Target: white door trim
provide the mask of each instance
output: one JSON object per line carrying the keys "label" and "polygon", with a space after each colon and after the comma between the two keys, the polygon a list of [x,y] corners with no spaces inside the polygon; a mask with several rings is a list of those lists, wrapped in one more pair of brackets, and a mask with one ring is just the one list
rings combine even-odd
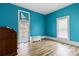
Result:
{"label": "white door trim", "polygon": [[[20,12],[23,12],[28,14],[29,16],[28,15],[29,19],[29,35],[30,35],[30,12],[25,11],[21,10],[18,10],[18,36],[17,34],[18,38],[17,36],[18,40],[18,44],[19,42],[19,26],[20,16]],[[29,36],[29,40],[30,40],[30,36]]]}
{"label": "white door trim", "polygon": [[[56,18],[57,30],[57,34],[58,32],[58,25],[57,21],[63,18],[67,18],[68,20],[67,25],[68,23],[68,39],[66,40],[70,40],[70,20],[69,22],[70,17],[68,16],[63,16],[65,17],[60,17]],[[57,35],[56,36],[58,39]]]}

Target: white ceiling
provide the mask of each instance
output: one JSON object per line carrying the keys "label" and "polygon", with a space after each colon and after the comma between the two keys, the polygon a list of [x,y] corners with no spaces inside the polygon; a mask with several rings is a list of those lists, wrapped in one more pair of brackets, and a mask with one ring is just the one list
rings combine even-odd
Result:
{"label": "white ceiling", "polygon": [[14,3],[15,5],[20,6],[25,8],[39,13],[44,14],[44,15],[55,11],[65,7],[73,3]]}

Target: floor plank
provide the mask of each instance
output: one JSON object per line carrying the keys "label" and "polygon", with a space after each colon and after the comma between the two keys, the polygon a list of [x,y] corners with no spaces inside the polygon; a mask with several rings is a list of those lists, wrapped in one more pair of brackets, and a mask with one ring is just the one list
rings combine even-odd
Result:
{"label": "floor plank", "polygon": [[18,56],[79,56],[79,47],[74,46],[62,43],[51,40],[47,39],[49,40],[44,40],[37,42],[32,43],[28,42],[29,43],[23,43],[19,44],[18,49]]}

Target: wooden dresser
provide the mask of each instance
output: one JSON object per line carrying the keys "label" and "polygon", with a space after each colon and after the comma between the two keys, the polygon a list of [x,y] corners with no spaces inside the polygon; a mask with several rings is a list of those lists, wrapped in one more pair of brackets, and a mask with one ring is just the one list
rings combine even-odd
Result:
{"label": "wooden dresser", "polygon": [[16,31],[15,31],[12,29],[4,27],[0,27],[0,56],[10,56],[17,55],[17,35]]}

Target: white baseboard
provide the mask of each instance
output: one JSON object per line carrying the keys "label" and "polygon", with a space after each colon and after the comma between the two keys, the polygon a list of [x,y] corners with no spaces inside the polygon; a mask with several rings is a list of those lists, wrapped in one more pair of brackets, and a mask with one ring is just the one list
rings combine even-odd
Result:
{"label": "white baseboard", "polygon": [[79,42],[70,41],[70,40],[59,39],[52,37],[50,37],[46,36],[46,38],[54,40],[60,42],[72,45],[77,46],[79,46]]}
{"label": "white baseboard", "polygon": [[46,38],[56,41],[68,44],[76,46],[79,46],[79,42],[76,42],[68,40],[62,39],[58,39],[53,37],[45,36],[31,36],[30,39],[30,41],[39,41],[40,39],[40,42],[42,38]]}
{"label": "white baseboard", "polygon": [[41,42],[41,39],[47,37],[45,36],[31,36],[30,39],[30,41],[39,41],[40,40]]}

